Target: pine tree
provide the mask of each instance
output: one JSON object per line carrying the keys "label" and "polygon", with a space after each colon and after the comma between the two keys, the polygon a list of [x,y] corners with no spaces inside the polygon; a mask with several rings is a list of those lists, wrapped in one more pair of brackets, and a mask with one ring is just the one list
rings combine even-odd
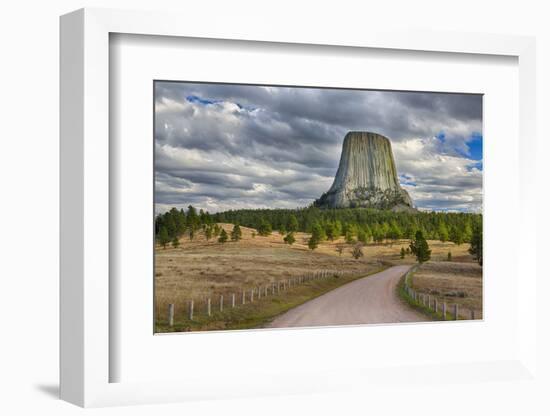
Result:
{"label": "pine tree", "polygon": [[352,230],[348,230],[345,234],[345,239],[346,243],[351,244],[355,243],[355,239]]}
{"label": "pine tree", "polygon": [[295,233],[291,232],[284,237],[284,241],[285,243],[290,245],[294,244],[295,240],[294,234]]}
{"label": "pine tree", "polygon": [[208,242],[208,239],[209,241],[211,237],[212,239],[213,231],[213,227],[210,225],[208,225],[205,231],[205,236]]}
{"label": "pine tree", "polygon": [[167,244],[170,242],[170,238],[169,237],[167,228],[163,226],[164,227],[161,227],[159,234],[159,242],[161,246],[165,249]]}
{"label": "pine tree", "polygon": [[357,234],[357,238],[361,243],[366,244],[368,241],[367,233],[362,229],[359,229],[358,233]]}
{"label": "pine tree", "polygon": [[298,231],[298,227],[299,227],[297,219],[295,215],[293,214],[292,213],[289,217],[288,221],[287,228],[289,232],[294,232]]}
{"label": "pine tree", "polygon": [[312,230],[312,234],[309,240],[308,241],[308,247],[312,250],[316,249],[321,241],[324,233],[322,229],[318,223],[317,223],[313,226]]}
{"label": "pine tree", "polygon": [[200,220],[200,219],[195,208],[191,205],[188,206],[187,217],[186,221],[187,223],[187,227],[191,230],[195,230],[199,228]]}
{"label": "pine tree", "polygon": [[171,239],[177,232],[177,227],[176,220],[173,214],[173,210],[172,210],[166,214],[165,226],[169,237]]}
{"label": "pine tree", "polygon": [[445,242],[449,240],[449,232],[444,221],[440,221],[438,229],[438,233],[439,239],[441,242]]}
{"label": "pine tree", "polygon": [[316,236],[315,237],[319,243],[320,242],[323,241],[327,239],[327,236],[324,229],[323,228],[319,223],[315,223],[312,229],[312,236]]}
{"label": "pine tree", "polygon": [[272,232],[272,227],[270,223],[267,220],[263,219],[262,219],[259,227],[258,228],[258,234],[262,236],[269,236]]}
{"label": "pine tree", "polygon": [[388,236],[391,240],[393,246],[393,243],[400,239],[402,235],[402,231],[401,229],[395,221],[392,221],[390,227],[389,226]]}
{"label": "pine tree", "polygon": [[334,223],[335,230],[334,239],[338,239],[342,234],[342,225],[341,221],[337,220]]}
{"label": "pine tree", "polygon": [[390,238],[390,227],[388,223],[386,222],[384,222],[380,227],[380,232],[383,240],[384,239]]}
{"label": "pine tree", "polygon": [[366,239],[365,244],[369,242],[372,238],[372,233],[371,229],[368,224],[365,224],[363,230],[365,234]]}
{"label": "pine tree", "polygon": [[172,241],[172,246],[175,248],[179,247],[180,244],[179,241],[178,237],[174,237]]}
{"label": "pine tree", "polygon": [[239,225],[237,224],[235,224],[233,229],[231,233],[231,240],[236,242],[240,240],[242,237],[242,233]]}
{"label": "pine tree", "polygon": [[449,250],[447,257],[447,261],[450,261],[448,262],[452,261],[452,254]]}
{"label": "pine tree", "polygon": [[462,232],[464,239],[464,241],[471,241],[472,235],[472,229],[470,221],[468,219],[464,225],[463,231]]}
{"label": "pine tree", "polygon": [[314,250],[318,247],[319,241],[318,239],[317,239],[312,235],[310,239],[308,241],[308,245],[309,249]]}
{"label": "pine tree", "polygon": [[335,223],[330,222],[326,224],[325,231],[326,234],[328,239],[331,241],[333,241],[336,237],[337,239],[336,232],[336,228],[334,224]]}
{"label": "pine tree", "polygon": [[227,242],[228,238],[228,236],[227,232],[223,229],[222,229],[219,237],[218,240],[219,243],[223,243]]}
{"label": "pine tree", "polygon": [[372,228],[372,233],[373,239],[376,243],[380,243],[384,240],[384,236],[383,232],[381,228],[378,224],[374,224],[374,225]]}
{"label": "pine tree", "polygon": [[186,229],[186,218],[185,213],[182,208],[180,211],[176,210],[172,213],[175,217],[176,231],[176,236],[180,236],[184,234]]}
{"label": "pine tree", "polygon": [[481,267],[483,264],[483,236],[482,225],[481,221],[477,222],[476,220],[472,228],[472,236],[470,242],[470,246],[469,253],[473,255],[476,260]]}
{"label": "pine tree", "polygon": [[461,245],[464,241],[463,233],[461,229],[458,228],[460,227],[454,226],[451,229],[449,237],[451,241],[457,245]]}
{"label": "pine tree", "polygon": [[431,251],[427,242],[423,234],[420,230],[416,232],[415,240],[411,241],[410,246],[411,252],[416,255],[417,261],[422,264],[430,259],[431,255]]}

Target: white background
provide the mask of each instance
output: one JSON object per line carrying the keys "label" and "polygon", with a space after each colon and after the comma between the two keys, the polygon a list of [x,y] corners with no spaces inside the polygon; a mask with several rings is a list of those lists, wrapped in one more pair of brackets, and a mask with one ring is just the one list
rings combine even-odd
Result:
{"label": "white background", "polygon": [[[264,20],[281,21],[281,31],[288,24],[303,26],[306,31],[308,24],[324,25],[328,32],[338,30],[339,25],[362,25],[367,30],[377,24],[445,30],[538,35],[538,91],[539,173],[533,172],[533,180],[539,180],[541,214],[544,207],[543,194],[548,191],[545,173],[548,144],[543,142],[547,118],[550,113],[550,32],[547,13],[543,8],[544,2],[464,1],[459,3],[435,1],[339,2],[302,4],[296,2],[248,3],[235,1],[203,4],[162,1],[53,1],[47,2],[22,1],[3,5],[0,24],[2,48],[1,81],[2,147],[0,151],[0,164],[3,196],[0,257],[2,261],[0,310],[3,330],[0,352],[1,395],[0,408],[4,414],[36,413],[74,414],[83,410],[57,400],[58,332],[58,15],[83,6],[170,9],[183,11],[194,19],[203,19],[205,25],[214,25],[217,19],[232,19],[238,32],[239,19],[251,19],[260,26]],[[436,385],[429,391],[389,384],[374,397],[368,391],[211,402],[94,410],[102,414],[198,413],[203,414],[277,414],[286,413],[347,414],[352,413],[393,414],[403,412],[423,414],[437,412],[448,414],[548,414],[549,404],[543,400],[550,387],[541,383],[487,383],[472,385],[460,381],[456,384]],[[539,339],[544,355],[539,355],[540,376],[548,381],[549,334],[540,332]],[[540,215],[539,234],[548,234],[548,222]],[[548,309],[539,303],[540,321],[548,320]],[[539,284],[538,293],[548,293],[549,284],[544,280]],[[539,237],[540,267],[544,258],[543,239]],[[454,375],[451,370],[448,376],[451,382]]]}

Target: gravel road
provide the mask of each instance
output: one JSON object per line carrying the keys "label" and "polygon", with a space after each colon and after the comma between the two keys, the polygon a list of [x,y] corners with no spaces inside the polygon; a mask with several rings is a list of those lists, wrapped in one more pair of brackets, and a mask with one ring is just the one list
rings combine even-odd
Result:
{"label": "gravel road", "polygon": [[349,283],[301,305],[277,317],[267,326],[273,328],[323,326],[386,323],[427,321],[426,317],[412,309],[399,299],[396,293],[396,287],[401,276],[408,270],[410,266],[394,266],[383,271]]}

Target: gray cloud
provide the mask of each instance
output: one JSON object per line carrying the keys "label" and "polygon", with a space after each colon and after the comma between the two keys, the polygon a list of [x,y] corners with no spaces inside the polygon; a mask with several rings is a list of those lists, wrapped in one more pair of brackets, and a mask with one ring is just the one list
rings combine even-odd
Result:
{"label": "gray cloud", "polygon": [[479,211],[482,203],[481,190],[482,172],[475,167],[475,160],[469,156],[469,143],[482,132],[482,98],[478,95],[301,88],[167,82],[156,82],[155,87],[155,134],[156,210],[162,211],[173,206],[182,207],[191,204],[212,211],[240,208],[273,207],[289,208],[308,205],[330,187],[338,164],[343,137],[348,130],[368,130],[384,134],[392,140],[398,170],[416,205],[423,209]]}

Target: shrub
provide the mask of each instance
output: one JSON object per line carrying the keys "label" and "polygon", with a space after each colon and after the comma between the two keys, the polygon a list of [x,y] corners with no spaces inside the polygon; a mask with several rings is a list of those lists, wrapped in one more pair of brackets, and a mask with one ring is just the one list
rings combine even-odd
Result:
{"label": "shrub", "polygon": [[362,244],[356,244],[353,249],[352,252],[352,254],[353,258],[358,259],[361,257],[365,256],[364,255],[362,248],[363,247]]}

